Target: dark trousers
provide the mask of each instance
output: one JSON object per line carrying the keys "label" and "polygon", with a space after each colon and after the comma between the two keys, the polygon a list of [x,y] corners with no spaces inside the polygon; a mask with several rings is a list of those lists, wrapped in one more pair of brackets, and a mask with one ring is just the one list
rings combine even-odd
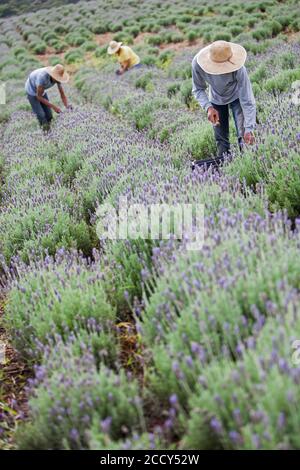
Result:
{"label": "dark trousers", "polygon": [[[34,96],[27,94],[27,97],[31,105],[33,111],[42,127],[46,127],[50,124],[53,117],[51,108],[50,108],[42,103]],[[43,97],[48,100],[48,96],[46,93]]]}
{"label": "dark trousers", "polygon": [[244,117],[242,109],[240,103],[239,99],[238,99],[227,105],[219,105],[212,103],[213,107],[219,112],[220,125],[214,127],[214,131],[217,147],[218,157],[222,157],[225,155],[230,155],[229,127],[229,108],[231,109],[233,116],[240,149],[242,151],[243,144],[244,126]]}

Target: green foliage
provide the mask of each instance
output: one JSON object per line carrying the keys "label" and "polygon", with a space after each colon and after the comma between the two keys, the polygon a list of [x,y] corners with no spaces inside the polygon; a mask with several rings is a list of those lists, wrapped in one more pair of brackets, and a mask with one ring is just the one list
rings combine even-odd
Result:
{"label": "green foliage", "polygon": [[132,111],[132,115],[136,129],[140,131],[146,128],[150,127],[153,122],[154,118],[153,113],[153,104],[145,102],[145,103],[138,106]]}
{"label": "green foliage", "polygon": [[282,24],[279,22],[275,20],[271,21],[267,22],[266,21],[265,26],[267,29],[268,27],[272,34],[272,36],[276,36],[277,35],[281,32],[282,28]]}
{"label": "green foliage", "polygon": [[36,43],[38,44],[33,45],[32,49],[35,54],[44,54],[46,51],[47,47],[46,43],[41,41],[42,42]]}
{"label": "green foliage", "polygon": [[290,150],[288,162],[285,157],[286,152],[283,143],[277,139],[275,135],[270,135],[265,140],[263,144],[259,143],[255,153],[250,149],[244,152],[243,157],[238,157],[224,170],[230,174],[238,175],[241,181],[243,181],[248,185],[254,187],[263,181],[265,189],[270,205],[270,210],[286,209],[290,217],[294,218],[298,216],[300,212],[298,188],[299,183],[298,179],[299,171],[299,157],[296,151]]}
{"label": "green foliage", "polygon": [[182,21],[184,23],[189,23],[191,22],[193,18],[192,15],[185,14],[180,17],[180,21]]}
{"label": "green foliage", "polygon": [[281,65],[284,70],[288,69],[292,69],[296,67],[296,55],[291,52],[286,52],[281,55],[279,60],[280,60]]}
{"label": "green foliage", "polygon": [[169,66],[174,56],[174,52],[172,51],[166,50],[159,54],[159,56],[156,62],[156,65],[159,67],[165,68]]}
{"label": "green foliage", "polygon": [[246,48],[247,52],[251,52],[255,55],[262,53],[266,51],[270,45],[269,39],[264,41],[257,42],[249,41],[250,42],[246,41],[241,44]]}
{"label": "green foliage", "polygon": [[97,49],[97,44],[91,41],[87,41],[80,47],[84,50],[82,51],[88,52],[93,51]]}
{"label": "green foliage", "polygon": [[295,18],[297,19],[294,19],[291,25],[292,30],[296,32],[299,32],[300,30],[300,22],[299,18]]}
{"label": "green foliage", "polygon": [[260,40],[266,39],[266,38],[270,37],[270,33],[269,29],[261,27],[262,28],[258,28],[252,32],[252,34],[253,38],[259,41]]}
{"label": "green foliage", "polygon": [[54,26],[54,32],[58,34],[64,34],[68,33],[68,27],[66,25],[62,24],[58,24]]}
{"label": "green foliage", "polygon": [[[55,8],[0,21],[1,80],[8,82],[8,105],[0,109],[0,131],[4,150],[0,154],[1,205],[0,216],[0,250],[8,266],[0,256],[1,283],[7,282],[6,326],[19,353],[37,365],[31,385],[29,421],[19,428],[16,441],[20,448],[48,449],[199,448],[209,449],[298,448],[297,393],[298,372],[281,360],[291,355],[290,343],[299,329],[298,314],[299,267],[297,262],[299,249],[300,173],[298,107],[291,99],[292,83],[300,78],[296,40],[300,24],[295,1],[213,2],[145,3],[142,10],[135,0],[127,2],[122,11],[102,0]],[[190,169],[189,159],[204,159],[217,155],[213,129],[192,96],[191,61],[197,46],[182,50],[187,40],[192,45],[200,37],[206,42],[232,38],[248,50],[247,66],[257,101],[258,119],[256,142],[240,155],[233,144],[233,158],[218,170]],[[124,193],[132,202],[205,204],[205,238],[203,251],[189,252],[180,240],[156,241],[138,239],[107,241],[96,235],[97,207],[104,202],[116,206]],[[52,133],[41,133],[24,94],[24,76],[42,65],[32,54],[50,52],[49,64],[62,63],[61,52],[66,51],[65,62],[78,69],[66,91],[75,108],[54,119]],[[115,77],[113,61],[107,56],[107,44],[112,38],[134,46],[146,67]],[[11,12],[26,11],[25,2],[10,1]],[[138,384],[124,372],[124,365],[140,379]],[[142,392],[147,399],[142,404],[138,397]],[[281,358],[276,364],[275,345]],[[163,431],[156,434],[156,422]],[[180,47],[171,45],[184,40]]]}
{"label": "green foliage", "polygon": [[203,39],[205,43],[208,43],[212,41],[213,40],[214,40],[211,32],[205,32],[203,35]]}
{"label": "green foliage", "polygon": [[151,66],[155,64],[156,62],[156,61],[155,57],[151,55],[148,55],[143,57],[143,63],[148,66]]}
{"label": "green foliage", "polygon": [[251,2],[250,2],[244,6],[245,12],[250,13],[254,12],[257,8],[257,3]]}
{"label": "green foliage", "polygon": [[83,52],[79,49],[75,49],[77,50],[72,50],[66,53],[64,57],[66,64],[70,64],[74,63],[79,62],[84,58]]}
{"label": "green foliage", "polygon": [[138,88],[140,88],[146,91],[151,91],[152,85],[151,78],[152,80],[152,73],[150,72],[148,72],[138,78],[135,83],[135,87]]}
{"label": "green foliage", "polygon": [[[91,433],[90,448],[94,450],[118,450],[122,449],[141,450],[149,449],[150,450],[157,449],[165,450],[169,448],[168,443],[164,442],[161,437],[157,436],[157,437],[153,434],[144,433],[140,435],[135,434],[133,438],[128,438],[124,440],[114,441],[107,436],[95,429],[92,429]],[[173,445],[171,448],[173,449]]]}
{"label": "green foliage", "polygon": [[263,81],[267,78],[268,74],[266,66],[263,64],[261,64],[251,75],[251,82],[255,82],[261,86],[262,86]]}
{"label": "green foliage", "polygon": [[300,205],[299,201],[300,191],[300,181],[299,177],[300,163],[300,155],[294,152],[290,152],[289,157],[289,163],[283,160],[279,160],[272,165],[272,170],[268,176],[269,176],[266,186],[266,190],[270,204],[271,210],[285,209],[291,218],[295,218],[299,216],[300,212]]}
{"label": "green foliage", "polygon": [[107,47],[105,46],[101,46],[103,47],[97,47],[95,50],[95,55],[97,58],[104,57],[107,55]]}
{"label": "green foliage", "polygon": [[282,28],[286,28],[287,27],[291,24],[293,20],[293,16],[291,15],[282,15],[278,16],[275,16],[274,20],[279,23],[281,24]]}
{"label": "green foliage", "polygon": [[66,48],[66,44],[64,42],[60,41],[56,41],[51,44],[53,48],[54,48],[57,53],[63,52]]}
{"label": "green foliage", "polygon": [[208,123],[199,122],[194,124],[193,126],[188,127],[170,138],[170,143],[175,152],[177,152],[182,155],[182,154],[186,154],[190,155],[194,159],[200,160],[208,158],[215,154],[216,146],[214,137],[211,125]]}
{"label": "green foliage", "polygon": [[[118,374],[102,366],[99,371],[90,359],[87,351],[80,357],[73,356],[73,350],[63,346],[58,351],[59,357],[49,359],[53,365],[53,373],[48,368],[48,373],[40,382],[29,402],[31,422],[20,430],[18,437],[18,447],[22,449],[87,449],[89,445],[89,430],[93,429],[93,435],[102,431],[108,438],[115,439],[122,438],[124,429],[139,429],[141,420],[141,405],[137,402],[138,386],[135,381],[129,381],[123,371]],[[59,417],[67,411],[68,418],[59,419]],[[107,429],[103,428],[107,419]]]}
{"label": "green foliage", "polygon": [[0,17],[7,17],[13,15],[19,15],[25,13],[39,11],[37,10],[48,8],[58,7],[67,3],[75,3],[79,0],[37,0],[33,1],[23,0],[8,0],[2,5],[0,5]]}
{"label": "green foliage", "polygon": [[158,46],[164,42],[164,40],[163,36],[159,35],[154,35],[156,36],[151,36],[148,38],[148,42],[149,44],[154,46]]}
{"label": "green foliage", "polygon": [[184,40],[184,36],[182,34],[178,33],[173,33],[169,36],[170,37],[166,36],[166,42],[171,43],[175,43],[175,44],[183,41]]}
{"label": "green foliage", "polygon": [[193,30],[189,30],[187,33],[187,38],[190,43],[192,43],[197,39],[198,35],[197,31]]}
{"label": "green foliage", "polygon": [[213,37],[213,41],[222,40],[227,41],[231,41],[231,34],[229,32],[225,31],[224,32],[220,32],[216,33]]}
{"label": "green foliage", "polygon": [[137,37],[140,32],[140,28],[138,26],[135,26],[128,28],[128,32],[126,29],[126,33],[127,31],[129,35],[133,37]]}
{"label": "green foliage", "polygon": [[98,23],[94,25],[93,24],[92,31],[95,34],[104,34],[108,29],[106,24]]}
{"label": "green foliage", "polygon": [[60,58],[56,56],[51,56],[53,57],[49,57],[49,64],[52,66],[54,66],[60,63]]}
{"label": "green foliage", "polygon": [[42,38],[46,43],[50,44],[50,41],[53,40],[58,40],[59,38],[55,32],[48,32],[48,31],[43,34],[42,33]]}
{"label": "green foliage", "polygon": [[112,32],[113,33],[115,33],[120,31],[124,28],[123,27],[121,23],[110,23],[108,26],[108,30]]}
{"label": "green foliage", "polygon": [[[269,319],[258,336],[256,347],[264,359],[259,360],[250,349],[246,351],[234,371],[228,362],[222,361],[205,369],[201,377],[202,384],[190,400],[191,410],[187,435],[183,443],[183,448],[220,449],[286,449],[299,447],[299,437],[296,430],[299,425],[299,417],[296,410],[297,406],[299,391],[297,386],[285,368],[289,363],[284,360],[290,353],[291,337],[296,337],[299,330],[299,313],[295,305],[290,304],[285,312],[286,322],[283,327],[278,317],[274,319]],[[181,419],[187,419],[183,414]],[[272,398],[270,401],[270,389]]]}
{"label": "green foliage", "polygon": [[180,87],[180,93],[184,102],[186,105],[186,106],[190,107],[194,98],[193,99],[192,90],[192,84],[190,79],[186,79],[188,80],[183,81]]}
{"label": "green foliage", "polygon": [[4,171],[4,165],[5,161],[4,157],[0,152],[0,181],[3,177]]}
{"label": "green foliage", "polygon": [[[128,310],[128,302],[132,303],[135,297],[140,297],[142,293],[142,288],[141,284],[142,278],[141,273],[145,266],[150,267],[153,242],[150,240],[129,240],[125,242],[121,241],[111,244],[107,248],[107,260],[109,267],[106,282],[106,288],[109,293],[112,305],[116,305],[119,311]],[[125,296],[126,292],[127,298]]]}
{"label": "green foliage", "polygon": [[7,123],[10,118],[10,113],[9,109],[2,109],[2,106],[0,109],[0,124]]}
{"label": "green foliage", "polygon": [[76,33],[72,32],[66,35],[64,39],[70,46],[80,46],[85,43],[86,39],[83,35],[80,35]]}
{"label": "green foliage", "polygon": [[134,37],[124,31],[115,34],[113,39],[118,42],[122,42],[129,45],[133,44],[134,40]]}
{"label": "green foliage", "polygon": [[288,90],[293,82],[300,79],[300,68],[296,68],[298,69],[288,69],[281,72],[280,72],[273,77],[268,79],[264,84],[264,88],[268,91],[275,93],[282,92]]}
{"label": "green foliage", "polygon": [[12,50],[12,52],[14,55],[14,56],[18,58],[18,57],[23,55],[25,54],[26,56],[27,52],[26,48],[22,47],[16,47],[16,48]]}
{"label": "green foliage", "polygon": [[[275,314],[273,307],[279,314],[284,307],[286,296],[291,285],[297,288],[299,271],[294,257],[297,250],[298,235],[292,240],[279,229],[276,237],[272,236],[272,247],[269,243],[269,236],[252,228],[231,227],[227,230],[223,225],[222,237],[213,248],[212,258],[193,254],[182,254],[169,264],[155,286],[149,301],[145,298],[146,304],[145,312],[141,324],[142,336],[152,352],[155,369],[149,372],[151,382],[156,394],[165,399],[171,389],[178,395],[186,410],[188,397],[193,394],[200,375],[211,363],[216,365],[226,357],[229,366],[239,372],[231,358],[238,360],[242,346],[252,331],[256,330],[258,315],[264,326],[265,316],[270,319]],[[202,197],[207,201],[216,196],[208,184],[203,189]],[[287,290],[278,291],[277,285],[284,273],[288,276]],[[253,240],[251,253],[241,262],[240,254],[250,241]],[[229,278],[223,278],[222,271],[223,263],[231,266],[233,270]],[[276,253],[276,263],[269,264],[268,257]],[[219,203],[223,206],[225,194],[223,190],[223,195],[219,192]],[[241,381],[239,390],[243,395],[247,389]],[[211,244],[210,237],[214,238],[214,229],[211,235],[207,234],[207,246]],[[210,396],[214,397],[213,388],[209,387]],[[218,386],[216,390],[220,395],[223,388]],[[260,350],[254,356],[258,362]],[[229,290],[226,281],[230,282],[231,287]],[[290,253],[287,258],[287,245]],[[242,406],[247,406],[246,399]]]}
{"label": "green foliage", "polygon": [[[6,319],[13,334],[15,343],[19,351],[26,354],[35,347],[34,338],[45,344],[57,334],[65,336],[66,332],[74,330],[76,325],[84,328],[86,320],[95,319],[102,327],[103,334],[107,334],[110,327],[109,323],[115,319],[115,314],[114,310],[107,301],[100,274],[87,269],[83,263],[71,261],[71,266],[66,262],[56,266],[42,268],[38,274],[29,272],[25,279],[19,283],[16,288],[12,288],[9,294],[8,306],[6,312]],[[22,335],[18,334],[22,330]]]}
{"label": "green foliage", "polygon": [[92,249],[90,230],[84,221],[76,222],[68,213],[61,210],[58,211],[51,207],[45,205],[42,209],[38,207],[29,208],[24,214],[22,210],[16,209],[11,215],[11,217],[7,216],[4,221],[2,215],[1,219],[2,231],[5,231],[1,238],[1,250],[7,260],[19,253],[24,260],[28,260],[29,254],[34,250],[37,254],[42,250],[48,250],[50,254],[54,254],[59,247],[73,247],[78,249],[89,255]]}
{"label": "green foliage", "polygon": [[180,89],[180,84],[178,83],[172,83],[172,84],[168,86],[167,93],[168,97],[170,98],[175,95],[177,94]]}
{"label": "green foliage", "polygon": [[243,28],[239,26],[233,26],[229,28],[230,34],[234,37],[242,33],[243,32]]}

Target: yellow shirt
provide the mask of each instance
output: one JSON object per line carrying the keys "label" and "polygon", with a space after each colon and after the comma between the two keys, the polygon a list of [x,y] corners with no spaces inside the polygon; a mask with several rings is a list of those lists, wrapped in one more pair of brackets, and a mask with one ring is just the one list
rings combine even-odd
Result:
{"label": "yellow shirt", "polygon": [[139,57],[130,47],[126,46],[121,46],[120,51],[121,52],[117,55],[118,61],[121,65],[129,60],[129,68],[130,68],[140,63],[140,59]]}

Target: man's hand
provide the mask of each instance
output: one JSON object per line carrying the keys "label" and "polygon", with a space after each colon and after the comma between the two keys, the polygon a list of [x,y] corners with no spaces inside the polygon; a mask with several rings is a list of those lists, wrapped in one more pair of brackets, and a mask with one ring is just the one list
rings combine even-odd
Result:
{"label": "man's hand", "polygon": [[244,141],[245,143],[250,145],[254,144],[255,140],[254,134],[251,132],[245,132],[244,135]]}
{"label": "man's hand", "polygon": [[60,114],[62,111],[59,107],[55,106],[53,106],[53,110],[58,114]]}
{"label": "man's hand", "polygon": [[207,111],[208,120],[214,125],[218,125],[220,124],[219,119],[219,114],[217,110],[211,106],[210,106]]}

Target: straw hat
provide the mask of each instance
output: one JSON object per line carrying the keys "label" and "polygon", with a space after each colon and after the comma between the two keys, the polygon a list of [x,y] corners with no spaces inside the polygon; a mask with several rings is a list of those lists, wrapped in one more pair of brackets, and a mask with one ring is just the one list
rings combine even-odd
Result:
{"label": "straw hat", "polygon": [[197,58],[197,62],[206,73],[216,75],[230,73],[239,69],[243,66],[246,60],[247,54],[246,50],[241,45],[230,42],[220,40],[215,42],[199,51]]}
{"label": "straw hat", "polygon": [[111,41],[107,50],[108,54],[112,55],[113,54],[114,54],[119,50],[123,43],[121,42]]}
{"label": "straw hat", "polygon": [[68,73],[65,70],[64,66],[60,64],[56,64],[58,65],[46,67],[47,73],[53,78],[57,81],[61,83],[66,83],[69,81],[70,77]]}

